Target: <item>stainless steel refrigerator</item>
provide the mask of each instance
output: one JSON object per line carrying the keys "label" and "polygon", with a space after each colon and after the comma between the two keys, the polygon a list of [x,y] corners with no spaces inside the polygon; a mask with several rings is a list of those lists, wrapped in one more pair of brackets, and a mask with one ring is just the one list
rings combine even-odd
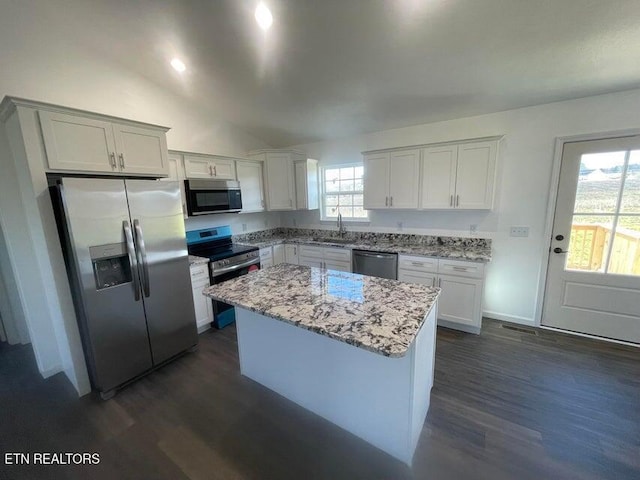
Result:
{"label": "stainless steel refrigerator", "polygon": [[51,189],[52,196],[88,367],[93,387],[105,398],[111,397],[117,388],[197,344],[197,332],[179,187],[177,183],[145,180],[84,178],[62,177]]}

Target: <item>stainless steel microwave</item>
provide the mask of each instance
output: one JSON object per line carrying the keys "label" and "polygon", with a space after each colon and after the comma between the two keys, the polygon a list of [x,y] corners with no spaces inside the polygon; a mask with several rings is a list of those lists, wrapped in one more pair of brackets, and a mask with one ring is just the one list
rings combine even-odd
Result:
{"label": "stainless steel microwave", "polygon": [[240,185],[238,181],[210,180],[185,180],[185,189],[187,204],[188,216],[220,213],[240,212],[242,208]]}

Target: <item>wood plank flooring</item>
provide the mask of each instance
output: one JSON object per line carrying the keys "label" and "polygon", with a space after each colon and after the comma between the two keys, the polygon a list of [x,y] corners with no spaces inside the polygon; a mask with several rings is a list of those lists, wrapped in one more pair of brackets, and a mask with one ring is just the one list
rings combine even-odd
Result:
{"label": "wood plank flooring", "polygon": [[[60,478],[65,479],[361,479],[640,479],[640,350],[544,331],[531,334],[504,328],[500,322],[485,320],[480,337],[444,329],[438,331],[435,382],[430,409],[411,468],[239,374],[235,327],[201,334],[199,350],[183,357],[119,392],[114,399],[104,402],[94,395],[79,399],[62,374],[43,380],[38,376],[30,347],[0,347],[0,479]],[[100,464],[93,466],[5,466],[4,452],[99,452]]]}

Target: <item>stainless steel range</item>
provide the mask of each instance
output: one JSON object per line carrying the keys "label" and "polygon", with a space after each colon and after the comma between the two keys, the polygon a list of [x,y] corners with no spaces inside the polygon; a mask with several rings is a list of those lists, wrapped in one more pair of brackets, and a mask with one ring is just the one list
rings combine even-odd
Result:
{"label": "stainless steel range", "polygon": [[[243,275],[260,268],[259,247],[243,246],[233,244],[231,237],[231,230],[229,226],[187,231],[187,245],[189,254],[210,259],[209,268],[210,279],[212,285]],[[235,311],[232,305],[217,301],[213,301],[214,320],[213,325],[220,329],[235,321]]]}

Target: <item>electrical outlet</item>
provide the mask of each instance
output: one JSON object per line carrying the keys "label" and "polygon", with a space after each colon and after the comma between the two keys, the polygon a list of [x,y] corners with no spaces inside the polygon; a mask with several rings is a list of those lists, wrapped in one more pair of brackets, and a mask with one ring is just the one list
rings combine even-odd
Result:
{"label": "electrical outlet", "polygon": [[397,227],[399,231],[402,231],[403,229],[403,222],[397,222]]}
{"label": "electrical outlet", "polygon": [[527,226],[511,226],[510,232],[510,236],[513,237],[528,237],[529,235],[529,227]]}
{"label": "electrical outlet", "polygon": [[242,223],[242,231],[245,232],[247,231],[247,225],[246,223]]}
{"label": "electrical outlet", "polygon": [[477,224],[471,224],[469,230],[470,234],[473,234],[477,232]]}

